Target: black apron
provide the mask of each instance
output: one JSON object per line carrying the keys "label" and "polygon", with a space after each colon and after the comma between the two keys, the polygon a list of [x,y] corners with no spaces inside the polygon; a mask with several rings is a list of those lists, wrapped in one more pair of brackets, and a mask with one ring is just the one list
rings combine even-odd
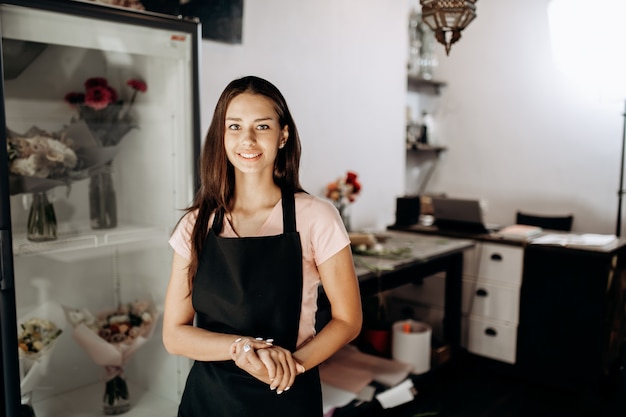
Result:
{"label": "black apron", "polygon": [[[223,226],[224,210],[218,210],[206,240],[193,285],[192,300],[196,315],[196,325],[201,328],[222,333],[274,339],[274,343],[293,352],[296,348],[302,299],[302,252],[299,234],[296,229],[294,193],[282,191],[283,235],[236,238],[219,237]],[[275,416],[322,417],[321,388],[318,369],[314,368],[298,376],[290,389],[280,394],[236,366],[232,360],[207,362],[195,361],[189,375],[179,408],[179,417],[222,417]]]}

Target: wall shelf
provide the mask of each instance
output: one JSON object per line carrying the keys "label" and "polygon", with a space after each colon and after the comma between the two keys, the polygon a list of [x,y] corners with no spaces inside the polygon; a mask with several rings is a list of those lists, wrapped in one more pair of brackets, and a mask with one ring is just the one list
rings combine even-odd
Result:
{"label": "wall shelf", "polygon": [[25,233],[17,233],[14,237],[14,256],[37,255],[45,255],[49,256],[61,253],[69,253],[75,258],[80,258],[82,253],[87,257],[90,249],[109,248],[119,245],[128,244],[140,245],[141,243],[164,242],[168,236],[166,228],[132,225],[121,225],[113,229],[91,230],[88,224],[78,225],[72,230],[59,229],[59,239],[46,242],[32,242],[27,239]]}
{"label": "wall shelf", "polygon": [[428,93],[438,95],[440,92],[441,88],[446,86],[446,83],[441,81],[423,79],[423,78],[415,76],[408,76],[407,81],[407,90],[415,92]]}
{"label": "wall shelf", "polygon": [[447,148],[442,146],[434,146],[426,144],[418,143],[414,143],[410,144],[407,144],[407,151],[416,152],[431,152],[439,154],[439,153],[444,151],[448,149]]}

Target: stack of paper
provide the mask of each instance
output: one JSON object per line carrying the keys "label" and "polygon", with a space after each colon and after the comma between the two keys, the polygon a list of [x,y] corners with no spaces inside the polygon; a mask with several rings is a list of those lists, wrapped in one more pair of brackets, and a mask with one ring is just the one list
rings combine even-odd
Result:
{"label": "stack of paper", "polygon": [[[374,395],[374,388],[368,385],[374,381],[389,387],[399,386],[409,377],[412,365],[360,352],[355,346],[347,345],[319,366],[325,414],[335,408],[342,407],[354,400],[371,401]],[[402,399],[409,397],[403,392]],[[393,398],[387,402],[393,404]]]}
{"label": "stack of paper", "polygon": [[618,239],[615,235],[595,234],[588,233],[584,234],[560,233],[553,234],[548,234],[532,239],[531,244],[558,245],[574,248],[589,249],[610,249],[618,243]]}
{"label": "stack of paper", "polygon": [[542,228],[536,226],[517,224],[516,224],[505,227],[497,232],[495,234],[501,237],[509,239],[527,239],[531,237],[536,236],[542,233]]}

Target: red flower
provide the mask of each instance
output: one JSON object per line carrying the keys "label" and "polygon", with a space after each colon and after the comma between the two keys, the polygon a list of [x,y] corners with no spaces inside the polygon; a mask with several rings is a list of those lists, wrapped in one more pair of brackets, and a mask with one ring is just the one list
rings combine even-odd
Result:
{"label": "red flower", "polygon": [[141,92],[145,92],[147,89],[147,84],[144,82],[139,80],[133,79],[131,79],[127,81],[127,85],[131,87],[132,89],[137,90]]}
{"label": "red flower", "polygon": [[352,185],[353,191],[354,195],[355,194],[359,193],[361,186],[357,179],[357,174],[353,172],[349,171],[348,171],[346,179],[346,184],[348,184]]}
{"label": "red flower", "polygon": [[86,91],[85,100],[85,105],[92,108],[96,110],[101,110],[105,108],[113,102],[114,95],[108,87],[97,86],[91,88]]}
{"label": "red flower", "polygon": [[87,79],[84,84],[86,90],[88,90],[94,87],[108,87],[108,82],[105,78],[101,77],[94,77]]}
{"label": "red flower", "polygon": [[344,201],[353,202],[356,200],[356,195],[361,191],[361,185],[357,179],[358,175],[354,172],[348,171],[345,178],[340,178],[336,181],[328,184],[326,191],[326,197],[332,200],[337,204],[343,205]]}
{"label": "red flower", "polygon": [[107,79],[103,77],[90,77],[84,83],[85,93],[71,92],[66,94],[64,99],[71,107],[77,111],[78,120],[83,120],[102,146],[112,146],[117,145],[128,131],[136,127],[131,112],[132,107],[138,93],[147,91],[147,83],[134,79],[130,79],[125,83],[132,88],[132,94],[127,104],[118,96],[118,91],[109,84]]}
{"label": "red flower", "polygon": [[111,103],[117,103],[118,99],[118,95],[117,91],[113,88],[109,86],[106,86],[107,89],[111,95]]}

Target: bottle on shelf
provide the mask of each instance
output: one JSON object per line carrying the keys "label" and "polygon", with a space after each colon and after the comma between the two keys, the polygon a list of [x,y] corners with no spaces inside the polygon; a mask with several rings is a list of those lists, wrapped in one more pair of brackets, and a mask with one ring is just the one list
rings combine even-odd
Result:
{"label": "bottle on shelf", "polygon": [[434,124],[434,120],[431,114],[424,110],[421,115],[419,123],[420,127],[421,127],[418,139],[418,143],[430,145],[435,145]]}

